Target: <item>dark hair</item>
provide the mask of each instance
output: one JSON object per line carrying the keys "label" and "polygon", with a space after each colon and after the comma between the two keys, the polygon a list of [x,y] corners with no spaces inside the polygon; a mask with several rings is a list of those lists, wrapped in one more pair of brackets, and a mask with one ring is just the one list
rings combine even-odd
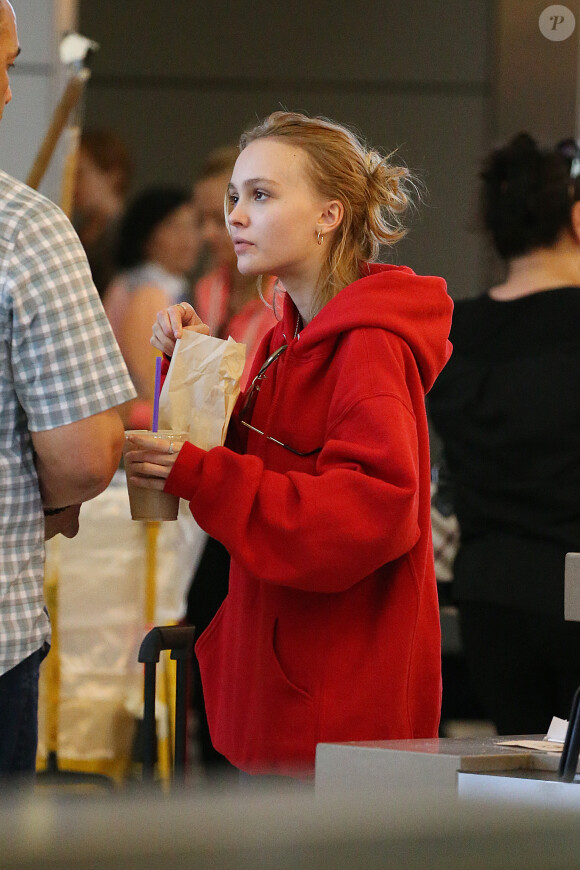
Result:
{"label": "dark hair", "polygon": [[127,192],[130,184],[133,170],[133,164],[126,144],[115,131],[105,128],[85,129],[81,135],[80,146],[85,149],[93,161],[102,171],[107,172],[117,170],[118,176],[117,187],[118,193],[124,196]]}
{"label": "dark hair", "polygon": [[147,244],[157,226],[173,212],[183,205],[190,202],[190,193],[183,188],[167,186],[147,188],[136,196],[131,202],[127,208],[120,224],[116,257],[117,266],[122,269],[130,268],[144,261],[146,257],[145,250]]}
{"label": "dark hair", "polygon": [[485,159],[482,170],[481,211],[485,228],[490,234],[500,256],[506,260],[555,243],[562,230],[570,225],[570,207],[580,196],[579,179],[570,177],[573,157],[564,147],[548,150],[540,149],[535,141],[528,133],[522,132],[515,136],[503,147],[496,149]]}

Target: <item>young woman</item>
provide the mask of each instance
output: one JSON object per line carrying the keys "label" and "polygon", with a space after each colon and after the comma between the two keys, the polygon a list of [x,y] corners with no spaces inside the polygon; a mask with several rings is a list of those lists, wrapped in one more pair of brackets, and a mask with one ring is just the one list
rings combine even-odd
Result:
{"label": "young woman", "polygon": [[[226,545],[232,557],[229,593],[218,614],[196,643],[213,743],[234,765],[249,773],[312,775],[317,742],[436,736],[440,709],[440,630],[430,528],[429,453],[424,396],[447,359],[452,304],[441,278],[416,276],[409,268],[374,264],[380,243],[391,244],[404,234],[399,219],[407,205],[406,170],[365,149],[348,130],[329,121],[278,111],[244,136],[229,188],[229,227],[242,274],[275,273],[286,291],[282,319],[263,341],[256,356],[251,383],[238,402],[226,445],[206,452],[186,442],[177,455],[152,451],[147,439],[135,439],[128,472],[143,486],[168,490],[188,499],[198,524]],[[182,304],[159,314],[152,342],[170,356],[182,328],[206,329],[190,306]]]}
{"label": "young woman", "polygon": [[465,656],[482,703],[500,734],[546,733],[553,715],[567,719],[575,690],[580,684],[580,625],[564,621],[564,569],[566,553],[580,548],[580,410],[575,398],[580,377],[580,151],[574,141],[553,149],[542,149],[524,132],[487,156],[482,170],[481,209],[486,232],[506,267],[504,279],[478,298],[457,302],[451,336],[455,353],[430,394],[429,407],[433,422],[442,438],[455,492],[455,507],[462,539],[454,567],[454,588],[459,610]]}

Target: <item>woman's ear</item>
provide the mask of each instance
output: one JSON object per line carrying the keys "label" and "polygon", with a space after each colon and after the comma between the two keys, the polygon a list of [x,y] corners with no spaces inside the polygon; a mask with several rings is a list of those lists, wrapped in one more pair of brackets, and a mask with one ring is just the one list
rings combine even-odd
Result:
{"label": "woman's ear", "polygon": [[571,226],[573,235],[576,243],[580,245],[580,200],[573,203],[571,210]]}
{"label": "woman's ear", "polygon": [[316,229],[324,234],[334,231],[341,225],[344,217],[344,206],[339,200],[334,200],[326,203],[319,217]]}

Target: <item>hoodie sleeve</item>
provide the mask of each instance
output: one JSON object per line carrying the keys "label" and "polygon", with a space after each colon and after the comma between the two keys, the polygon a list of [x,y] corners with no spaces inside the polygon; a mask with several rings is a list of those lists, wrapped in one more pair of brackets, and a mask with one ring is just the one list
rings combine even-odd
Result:
{"label": "hoodie sleeve", "polygon": [[237,454],[223,446],[206,452],[188,443],[184,446],[167,481],[166,490],[188,499],[194,516],[204,530],[222,542],[242,568],[264,581],[310,591],[335,592],[347,589],[384,564],[406,554],[418,540],[418,448],[417,423],[399,365],[386,366],[400,384],[374,383],[372,391],[351,396],[331,425],[314,474],[292,471],[281,473],[266,469],[260,457]]}

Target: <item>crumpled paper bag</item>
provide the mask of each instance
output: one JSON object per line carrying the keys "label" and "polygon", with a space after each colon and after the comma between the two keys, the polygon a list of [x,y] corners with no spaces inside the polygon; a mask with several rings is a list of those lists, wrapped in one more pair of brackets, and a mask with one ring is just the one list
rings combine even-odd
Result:
{"label": "crumpled paper bag", "polygon": [[229,338],[225,340],[190,331],[184,329],[181,339],[177,340],[169,369],[159,398],[159,428],[188,433],[190,441],[195,445],[206,450],[224,443],[230,418],[240,390],[240,381],[245,364],[246,346]]}

